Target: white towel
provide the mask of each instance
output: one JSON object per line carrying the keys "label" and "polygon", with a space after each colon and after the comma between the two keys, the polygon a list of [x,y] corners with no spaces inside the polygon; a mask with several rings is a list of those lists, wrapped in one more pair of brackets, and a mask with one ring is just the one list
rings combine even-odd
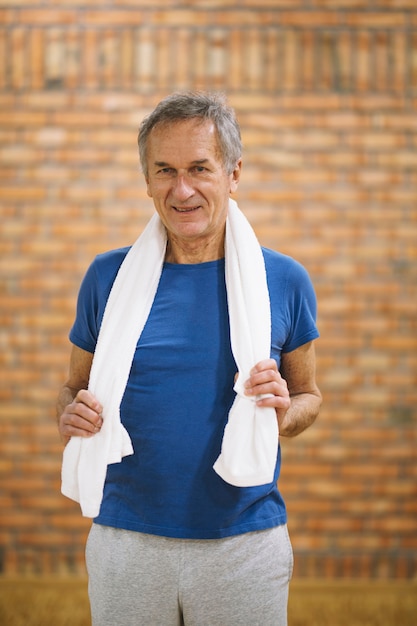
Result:
{"label": "white towel", "polygon": [[[120,420],[120,404],[124,393],[137,343],[148,317],[158,285],[166,252],[166,232],[159,217],[156,213],[125,257],[112,287],[105,310],[91,369],[89,389],[103,405],[103,424],[100,432],[90,438],[72,437],[64,450],[62,470],[62,494],[80,503],[83,516],[96,517],[99,513],[108,464],[120,462],[123,457],[134,453],[130,438]],[[262,252],[252,228],[234,201],[230,199],[226,225],[225,266],[232,349],[239,375],[234,388],[237,394],[229,415],[223,438],[221,453],[213,467],[226,482],[239,487],[265,484],[273,481],[278,447],[278,428],[275,409],[256,407],[255,399],[244,395],[244,383],[251,369],[258,361],[269,358],[271,330],[270,307],[265,268]]]}
{"label": "white towel", "polygon": [[221,454],[213,466],[215,470],[226,482],[239,487],[247,487],[270,483],[273,479],[277,457],[278,443],[278,424],[275,409],[271,407],[256,407],[257,397],[244,396],[244,384],[250,375],[250,371],[257,362],[270,358],[271,338],[271,319],[269,295],[263,254],[252,227],[238,208],[235,202],[231,201],[229,207],[225,244],[225,268],[232,352],[236,362],[239,375],[234,387],[237,394],[230,411],[222,442]]}

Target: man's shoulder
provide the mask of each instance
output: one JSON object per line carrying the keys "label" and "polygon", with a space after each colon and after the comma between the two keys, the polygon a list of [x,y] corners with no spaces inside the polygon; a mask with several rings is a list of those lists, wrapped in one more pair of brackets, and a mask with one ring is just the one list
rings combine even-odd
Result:
{"label": "man's shoulder", "polygon": [[124,258],[130,249],[131,246],[120,247],[122,248],[111,249],[98,254],[97,255],[95,260],[100,263],[113,262],[122,262]]}
{"label": "man's shoulder", "polygon": [[276,268],[288,270],[290,268],[301,267],[301,264],[292,257],[283,253],[268,248],[262,247],[263,254],[265,263],[267,270]]}
{"label": "man's shoulder", "polygon": [[266,248],[262,247],[265,264],[266,272],[269,280],[280,280],[284,279],[289,284],[305,285],[310,283],[311,281],[308,271],[299,261],[288,255]]}
{"label": "man's shoulder", "polygon": [[102,271],[111,271],[119,268],[125,258],[127,254],[130,249],[130,245],[122,248],[113,249],[97,254],[93,262],[97,269],[99,269]]}

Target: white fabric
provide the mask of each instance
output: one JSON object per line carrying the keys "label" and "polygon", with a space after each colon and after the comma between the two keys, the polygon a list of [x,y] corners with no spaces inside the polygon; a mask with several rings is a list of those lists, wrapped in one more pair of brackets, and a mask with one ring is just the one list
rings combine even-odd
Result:
{"label": "white fabric", "polygon": [[237,394],[230,411],[222,442],[221,454],[213,466],[215,470],[226,482],[239,487],[247,487],[270,483],[273,479],[277,456],[278,444],[278,424],[275,409],[271,407],[257,407],[255,401],[259,398],[244,396],[244,383],[249,377],[250,371],[256,363],[270,357],[271,335],[271,320],[269,294],[262,251],[251,226],[242,213],[238,210],[235,201],[230,202],[225,243],[225,268],[232,351],[236,362],[239,375],[234,387]]}
{"label": "white fabric", "polygon": [[[158,285],[166,252],[166,232],[159,217],[156,213],[125,257],[112,287],[105,310],[91,369],[89,389],[103,405],[103,424],[101,430],[91,438],[72,437],[64,451],[62,470],[62,494],[80,503],[83,516],[96,517],[99,513],[108,464],[122,461],[123,457],[134,453],[130,437],[120,421],[120,405],[127,382],[136,346],[148,317]],[[274,408],[258,408],[254,399],[244,395],[244,383],[251,369],[258,361],[269,358],[271,329],[270,306],[263,255],[260,246],[250,225],[234,201],[230,199],[226,225],[225,266],[232,349],[239,375],[234,388],[237,394],[229,415],[223,438],[221,453],[214,466],[215,471],[227,482],[236,486],[254,486],[273,481],[278,445],[278,426]]]}
{"label": "white fabric", "polygon": [[127,254],[116,277],[106,305],[93,360],[88,388],[97,398],[103,406],[103,424],[100,431],[91,438],[72,437],[64,451],[62,470],[62,494],[80,503],[83,516],[96,517],[99,513],[108,463],[120,462],[126,456],[134,453],[129,435],[121,423],[119,409],[126,386],[136,346],[150,311],[159,281],[166,250],[166,232],[158,216],[155,214]]}

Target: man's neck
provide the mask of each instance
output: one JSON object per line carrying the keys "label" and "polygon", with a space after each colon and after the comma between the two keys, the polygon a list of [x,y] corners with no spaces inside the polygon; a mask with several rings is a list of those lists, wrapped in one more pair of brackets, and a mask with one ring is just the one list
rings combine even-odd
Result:
{"label": "man's neck", "polygon": [[178,241],[169,236],[168,240],[165,258],[166,262],[177,264],[194,264],[207,262],[217,260],[224,257],[224,236],[219,240],[201,240],[188,242],[183,240]]}

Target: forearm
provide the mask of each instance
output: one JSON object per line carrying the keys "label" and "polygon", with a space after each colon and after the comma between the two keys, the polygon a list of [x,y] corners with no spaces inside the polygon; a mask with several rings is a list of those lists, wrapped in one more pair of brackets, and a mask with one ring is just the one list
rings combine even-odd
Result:
{"label": "forearm", "polygon": [[56,404],[56,412],[57,422],[59,423],[60,418],[66,407],[73,402],[79,390],[71,387],[66,384],[61,389],[58,396]]}
{"label": "forearm", "polygon": [[61,419],[64,413],[67,406],[71,404],[74,400],[78,391],[77,389],[72,388],[68,385],[64,385],[59,392],[57,401],[56,406],[56,416],[58,428],[60,432],[62,442],[66,445],[71,437],[65,435],[61,431],[62,426]]}
{"label": "forearm", "polygon": [[279,424],[279,431],[281,436],[290,437],[295,437],[313,424],[318,415],[322,400],[320,392],[318,390],[313,393],[301,393],[290,396],[291,402],[290,406],[283,417],[279,417],[277,411],[277,416]]}
{"label": "forearm", "polygon": [[73,345],[71,356],[69,377],[59,392],[56,405],[58,426],[62,441],[66,444],[72,436],[90,437],[100,430],[102,423],[102,407],[99,401],[88,390],[88,382],[93,358],[93,354],[85,351]]}

